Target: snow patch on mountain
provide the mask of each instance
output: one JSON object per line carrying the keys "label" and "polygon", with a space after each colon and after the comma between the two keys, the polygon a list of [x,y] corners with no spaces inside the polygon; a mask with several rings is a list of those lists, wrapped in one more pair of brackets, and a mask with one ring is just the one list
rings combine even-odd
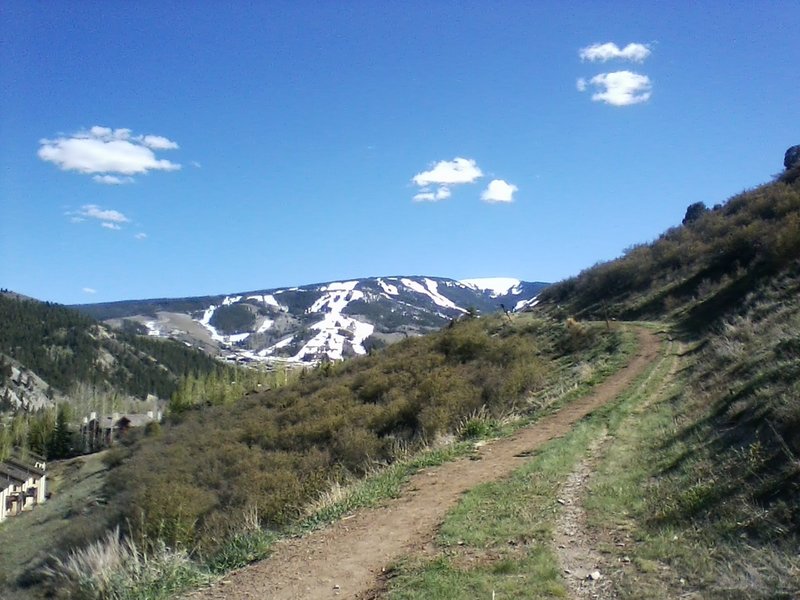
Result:
{"label": "snow patch on mountain", "polygon": [[334,288],[342,291],[327,293],[316,300],[312,306],[307,311],[311,313],[324,312],[340,315],[343,309],[353,300],[364,299],[364,293],[354,290],[347,291],[342,288]]}
{"label": "snow patch on mountain", "polygon": [[295,335],[292,335],[267,348],[260,350],[257,354],[258,356],[263,358],[271,356],[275,351],[283,348],[291,344],[294,340]]}
{"label": "snow patch on mountain", "polygon": [[523,310],[527,308],[531,308],[537,305],[539,302],[538,295],[528,300],[522,300],[517,302],[513,311],[517,312]]}
{"label": "snow patch on mountain", "polygon": [[495,298],[501,296],[511,294],[518,295],[522,292],[520,279],[503,277],[498,277],[494,278],[476,278],[460,280],[460,283],[478,290],[490,292],[491,297]]}
{"label": "snow patch on mountain", "polygon": [[339,282],[333,282],[319,287],[319,291],[325,292],[326,291],[352,291],[358,285],[359,281],[354,279],[353,281]]}
{"label": "snow patch on mountain", "polygon": [[[209,323],[218,307],[217,305],[210,305],[204,312],[202,318],[198,321],[209,333],[213,340],[228,345],[238,343],[247,339],[251,334],[251,332],[228,335],[221,335],[214,326]],[[243,296],[235,296],[233,297],[225,297],[221,306],[227,306],[240,301]]]}
{"label": "snow patch on mountain", "polygon": [[300,349],[292,360],[302,360],[309,356],[316,357],[325,355],[334,360],[338,360],[344,358],[345,346],[348,341],[355,354],[367,354],[363,343],[374,332],[374,326],[344,315],[343,311],[351,301],[364,299],[364,293],[354,289],[359,281],[349,281],[345,282],[335,282],[318,288],[324,294],[308,309],[308,313],[323,313],[323,319],[309,327],[319,332]]}
{"label": "snow patch on mountain", "polygon": [[274,320],[269,319],[265,319],[257,329],[257,333],[263,333],[269,329],[274,324]]}

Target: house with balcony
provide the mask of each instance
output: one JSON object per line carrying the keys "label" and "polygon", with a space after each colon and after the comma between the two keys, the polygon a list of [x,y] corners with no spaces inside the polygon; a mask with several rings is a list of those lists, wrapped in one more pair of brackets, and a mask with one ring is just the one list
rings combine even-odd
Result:
{"label": "house with balcony", "polygon": [[0,462],[0,522],[27,510],[31,510],[35,506],[44,502],[46,498],[46,463],[44,458],[31,452],[22,452],[16,451]]}

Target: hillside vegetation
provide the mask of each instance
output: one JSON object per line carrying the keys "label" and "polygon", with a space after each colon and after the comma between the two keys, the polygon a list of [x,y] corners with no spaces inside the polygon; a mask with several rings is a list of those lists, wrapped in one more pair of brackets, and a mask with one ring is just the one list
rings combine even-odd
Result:
{"label": "hillside vegetation", "polygon": [[707,329],[741,308],[743,299],[769,282],[793,264],[800,255],[800,193],[797,180],[790,182],[778,181],[735,196],[726,203],[707,211],[701,203],[692,205],[682,226],[671,228],[653,242],[632,247],[619,259],[599,264],[543,291],[540,298],[543,303],[557,304],[567,313],[579,318],[667,319],[694,332]]}
{"label": "hillside vegetation", "polygon": [[[275,390],[249,396],[230,406],[186,408],[182,405],[173,406],[174,424],[155,439],[148,439],[131,450],[111,476],[112,503],[118,504],[122,516],[133,524],[141,523],[140,535],[159,536],[170,544],[213,550],[250,510],[256,512],[260,524],[277,529],[298,521],[304,506],[334,485],[341,484],[448,436],[480,433],[511,414],[529,414],[547,405],[547,388],[557,383],[565,387],[592,377],[619,348],[620,334],[577,326],[567,328],[529,319],[514,322],[498,317],[463,321],[425,338],[406,340],[374,355],[337,364],[328,363],[302,376],[298,381]],[[585,370],[575,370],[578,363],[587,363]]]}

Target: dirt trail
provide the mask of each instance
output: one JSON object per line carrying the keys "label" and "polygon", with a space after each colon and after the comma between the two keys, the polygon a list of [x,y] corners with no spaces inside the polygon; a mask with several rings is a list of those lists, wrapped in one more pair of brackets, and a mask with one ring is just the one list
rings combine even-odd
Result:
{"label": "dirt trail", "polygon": [[616,597],[604,559],[596,548],[596,540],[592,539],[586,524],[586,516],[582,501],[596,461],[602,453],[602,449],[609,439],[606,430],[589,446],[587,458],[579,463],[569,476],[561,489],[558,502],[564,506],[556,522],[553,541],[563,569],[567,585],[573,599],[580,600],[587,598],[609,599]]}
{"label": "dirt trail", "polygon": [[464,459],[423,471],[412,477],[403,495],[378,508],[360,510],[353,516],[301,538],[287,539],[277,544],[272,556],[230,575],[213,587],[192,593],[188,598],[200,600],[367,598],[378,584],[383,570],[399,558],[421,548],[432,539],[446,512],[457,503],[463,493],[479,484],[504,477],[522,464],[527,454],[553,438],[564,435],[575,423],[598,407],[619,395],[659,355],[659,342],[653,333],[639,329],[640,348],[629,364],[601,384],[589,395],[570,404],[510,437],[483,446],[478,452],[479,460]]}
{"label": "dirt trail", "polygon": [[[588,527],[584,502],[598,465],[602,463],[614,437],[604,430],[590,445],[584,458],[569,475],[560,491],[558,501],[563,507],[556,521],[553,542],[562,567],[571,598],[578,600],[586,599],[611,600],[618,597],[617,584],[623,579],[631,576],[631,559],[624,555],[624,549],[634,543],[627,529],[616,526],[606,529]],[[671,358],[666,357],[661,360],[669,361],[669,372],[666,376],[662,375],[655,392],[649,393],[643,402],[639,403],[621,427],[625,427],[628,422],[634,421],[662,397],[678,367],[677,355],[671,350]],[[617,547],[618,553],[601,552],[598,548],[604,545]],[[657,374],[655,370],[640,386],[638,391],[643,390]],[[679,585],[675,584],[669,587],[677,589]]]}

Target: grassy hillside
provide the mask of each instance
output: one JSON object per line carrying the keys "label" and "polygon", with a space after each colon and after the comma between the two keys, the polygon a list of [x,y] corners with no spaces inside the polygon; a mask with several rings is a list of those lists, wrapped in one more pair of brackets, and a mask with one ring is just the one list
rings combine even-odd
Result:
{"label": "grassy hillside", "polygon": [[671,228],[652,243],[634,246],[619,259],[599,264],[545,290],[540,297],[543,304],[559,305],[567,314],[580,318],[653,319],[668,319],[692,331],[700,331],[719,324],[721,320],[738,311],[747,295],[756,291],[789,268],[800,256],[800,179],[790,182],[780,181],[762,186],[734,197],[724,204],[697,214],[683,226]]}
{"label": "grassy hillside", "polygon": [[717,466],[726,492],[717,484],[692,512],[701,515],[719,514],[721,506],[747,505],[752,513],[760,516],[747,535],[766,539],[793,537],[800,531],[800,471],[797,466],[800,455],[800,227],[800,179],[773,182],[734,197],[683,226],[669,230],[655,242],[633,248],[620,259],[595,266],[576,277],[549,288],[542,295],[544,308],[579,315],[612,315],[620,318],[651,317],[674,323],[677,332],[696,348],[687,369],[687,405],[694,428],[687,435],[703,434],[704,443],[699,451]]}

